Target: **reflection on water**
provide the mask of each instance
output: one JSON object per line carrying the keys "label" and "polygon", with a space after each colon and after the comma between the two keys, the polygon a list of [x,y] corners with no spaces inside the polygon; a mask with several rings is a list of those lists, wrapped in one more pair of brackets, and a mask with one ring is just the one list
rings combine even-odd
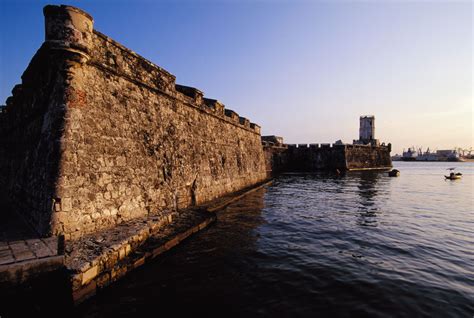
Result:
{"label": "reflection on water", "polygon": [[358,224],[362,226],[377,226],[377,219],[376,217],[379,210],[376,205],[377,188],[376,184],[381,174],[376,172],[367,171],[353,174],[354,178],[359,178],[358,193],[360,197],[359,204],[359,211],[360,217],[358,220]]}
{"label": "reflection on water", "polygon": [[341,176],[329,174],[295,175],[282,175],[267,189],[254,192],[221,212],[215,225],[196,235],[154,263],[136,271],[78,309],[78,316],[125,316],[146,314],[149,309],[164,315],[192,314],[196,315],[302,317],[326,316],[349,317],[355,316],[444,317],[471,317],[474,311],[474,281],[472,248],[474,240],[473,192],[474,164],[463,165],[463,179],[458,182],[445,182],[442,175],[446,168],[441,164],[400,163],[397,167],[403,174],[398,178],[390,178],[382,173],[366,172],[347,173]]}

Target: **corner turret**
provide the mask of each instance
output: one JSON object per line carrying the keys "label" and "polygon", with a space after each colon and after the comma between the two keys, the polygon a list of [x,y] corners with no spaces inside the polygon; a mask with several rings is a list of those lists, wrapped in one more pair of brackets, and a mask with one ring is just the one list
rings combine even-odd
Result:
{"label": "corner turret", "polygon": [[90,57],[89,55],[92,45],[93,23],[93,19],[89,14],[82,10],[71,6],[62,5],[58,6],[54,5],[46,5],[43,10],[45,18],[45,42],[49,45],[51,49],[67,51],[78,54],[87,61]]}

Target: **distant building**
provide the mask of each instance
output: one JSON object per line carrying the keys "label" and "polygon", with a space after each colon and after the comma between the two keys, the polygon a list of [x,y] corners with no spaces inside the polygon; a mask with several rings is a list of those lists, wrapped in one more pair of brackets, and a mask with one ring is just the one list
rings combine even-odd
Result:
{"label": "distant building", "polygon": [[418,152],[418,156],[416,158],[417,161],[439,161],[438,155],[434,152],[431,152],[429,148],[429,146],[425,152],[423,152],[421,148],[420,148]]}
{"label": "distant building", "polygon": [[437,150],[436,153],[437,156],[439,161],[458,161],[460,160],[460,156],[458,152],[455,150]]}
{"label": "distant building", "polygon": [[407,151],[403,151],[403,154],[401,159],[404,161],[414,161],[417,159],[418,153],[415,149],[415,147],[409,147]]}
{"label": "distant building", "polygon": [[270,136],[262,136],[261,139],[264,142],[270,143],[276,145],[283,145],[283,137],[272,135],[268,135]]}
{"label": "distant building", "polygon": [[364,141],[370,141],[375,138],[375,117],[373,116],[360,116],[360,117],[359,140]]}
{"label": "distant building", "polygon": [[380,145],[379,141],[375,138],[375,116],[371,115],[367,116],[360,116],[359,138],[358,140],[354,140],[353,144],[360,144],[367,145],[378,146]]}
{"label": "distant building", "polygon": [[403,150],[403,155],[400,160],[407,161],[463,161],[459,153],[455,150],[437,150],[436,152],[432,152],[428,147],[424,153],[421,148],[415,151],[415,147],[410,147],[407,151]]}

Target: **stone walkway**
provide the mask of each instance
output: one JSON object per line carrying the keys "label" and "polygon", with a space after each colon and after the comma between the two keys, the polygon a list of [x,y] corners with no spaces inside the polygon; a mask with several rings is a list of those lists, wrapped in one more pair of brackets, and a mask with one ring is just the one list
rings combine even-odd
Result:
{"label": "stone walkway", "polygon": [[141,218],[130,221],[113,228],[85,236],[78,240],[66,242],[66,249],[65,265],[70,275],[73,294],[73,299],[76,304],[95,294],[100,289],[119,279],[128,272],[170,249],[194,233],[204,228],[216,219],[214,214],[203,210],[186,209],[181,211],[164,215]]}
{"label": "stone walkway", "polygon": [[5,242],[0,242],[0,265],[5,265],[25,261],[39,259],[58,255],[58,237],[50,237],[52,238],[40,239],[32,239],[15,241]]}
{"label": "stone walkway", "polygon": [[6,287],[14,286],[22,283],[30,279],[63,267],[64,261],[64,257],[61,252],[58,253],[58,237],[44,238],[40,238],[36,232],[17,214],[13,212],[15,207],[8,204],[8,200],[4,197],[0,197],[0,210],[2,213],[2,222],[0,222],[0,283]]}
{"label": "stone walkway", "polygon": [[6,287],[21,284],[30,279],[43,275],[43,274],[63,268],[64,264],[64,255],[59,255],[58,250],[58,237],[52,237],[44,239],[34,239],[11,241],[0,241],[0,283]]}

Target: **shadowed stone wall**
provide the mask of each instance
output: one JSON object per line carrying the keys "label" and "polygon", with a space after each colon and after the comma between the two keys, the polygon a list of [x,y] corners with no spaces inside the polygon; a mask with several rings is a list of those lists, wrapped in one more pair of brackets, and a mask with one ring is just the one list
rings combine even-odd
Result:
{"label": "shadowed stone wall", "polygon": [[[66,6],[46,6],[45,10],[46,24],[46,42],[33,59],[25,73],[39,79],[25,91],[15,93],[0,118],[2,137],[0,167],[7,177],[2,182],[2,191],[25,205],[17,210],[34,222],[42,234],[66,234],[66,238],[73,238],[141,216],[169,212],[176,209],[202,203],[255,184],[266,179],[265,161],[260,139],[260,127],[230,110],[216,100],[204,98],[203,93],[194,88],[175,84],[176,77],[93,29],[93,19],[82,10]],[[22,88],[27,84],[24,74]]]}
{"label": "shadowed stone wall", "polygon": [[7,208],[15,209],[41,233],[48,233],[51,229],[51,215],[56,182],[60,168],[60,157],[64,119],[66,113],[64,92],[69,75],[64,71],[67,67],[64,62],[68,52],[51,52],[45,43],[38,51],[27,69],[22,76],[22,84],[15,86],[0,115],[0,200],[11,202]]}
{"label": "shadowed stone wall", "polygon": [[368,145],[345,145],[345,153],[347,168],[348,170],[369,169],[388,168],[392,167],[392,163],[390,155],[390,146],[380,146],[376,147]]}
{"label": "shadowed stone wall", "polygon": [[321,170],[338,170],[342,171],[347,170],[372,169],[386,169],[392,167],[390,155],[390,148],[385,146],[357,145],[304,144],[292,145],[274,144],[263,141],[266,164],[266,170],[269,175],[282,172],[309,172]]}

